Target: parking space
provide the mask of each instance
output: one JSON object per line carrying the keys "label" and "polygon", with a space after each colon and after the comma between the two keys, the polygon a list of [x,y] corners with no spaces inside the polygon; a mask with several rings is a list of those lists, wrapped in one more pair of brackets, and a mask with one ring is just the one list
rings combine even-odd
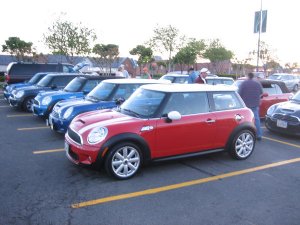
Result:
{"label": "parking space", "polygon": [[103,170],[98,171],[93,168],[72,165],[67,159],[64,152],[64,136],[54,132],[47,127],[44,121],[28,113],[23,113],[8,107],[6,101],[1,99],[0,104],[1,135],[0,178],[1,203],[0,210],[0,224],[125,224],[278,224],[299,224],[300,196],[299,188],[300,182],[300,140],[294,137],[281,136],[270,132],[263,127],[264,135],[263,140],[257,143],[254,153],[249,159],[242,161],[233,160],[226,152],[188,159],[156,163],[147,166],[132,179],[123,181],[117,181],[108,176]]}

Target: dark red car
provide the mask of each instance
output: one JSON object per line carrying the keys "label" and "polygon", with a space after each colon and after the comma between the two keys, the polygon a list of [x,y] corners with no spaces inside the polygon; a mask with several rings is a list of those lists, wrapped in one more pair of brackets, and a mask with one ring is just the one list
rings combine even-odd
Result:
{"label": "dark red car", "polygon": [[73,119],[65,136],[65,148],[68,158],[76,164],[103,164],[107,172],[118,179],[127,179],[136,174],[142,164],[152,161],[171,159],[182,157],[187,157],[227,150],[235,159],[247,159],[254,150],[256,132],[253,120],[253,114],[245,105],[233,87],[187,84],[156,84],[141,86],[129,99],[124,102],[120,108],[94,111],[79,115]]}
{"label": "dark red car", "polygon": [[[277,103],[287,101],[293,97],[293,94],[289,92],[289,91],[284,82],[280,81],[271,80],[257,79],[262,85],[264,94],[263,95],[261,99],[260,106],[260,110],[259,114],[261,118],[265,118],[268,108],[273,105]],[[235,85],[238,87],[246,78],[241,78],[235,81]]]}

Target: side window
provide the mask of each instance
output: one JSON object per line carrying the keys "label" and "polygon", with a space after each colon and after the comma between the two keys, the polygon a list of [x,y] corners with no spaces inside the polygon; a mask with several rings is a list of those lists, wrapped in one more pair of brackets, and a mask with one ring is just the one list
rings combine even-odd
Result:
{"label": "side window", "polygon": [[83,88],[84,91],[90,91],[95,87],[102,81],[99,80],[88,80]]}
{"label": "side window", "polygon": [[55,85],[59,88],[60,87],[64,87],[73,79],[75,78],[72,76],[68,77],[62,76],[56,76],[58,77],[54,77],[51,84],[52,86]]}
{"label": "side window", "polygon": [[280,91],[277,89],[281,89],[277,86],[279,85],[273,84],[266,86],[263,87],[263,92],[265,92],[269,94],[270,95],[278,94],[281,93],[277,91]]}
{"label": "side window", "polygon": [[241,108],[242,106],[241,102],[239,100],[234,92],[216,92],[218,93],[213,93],[212,96],[214,104],[214,107],[216,111],[227,110],[235,109],[237,108]]}
{"label": "side window", "polygon": [[72,72],[72,67],[64,65],[63,64],[62,72],[67,73]]}
{"label": "side window", "polygon": [[209,112],[209,106],[207,96],[207,94],[203,92],[190,92],[188,93],[174,93],[170,96],[165,108],[163,111],[163,115],[164,115],[172,111],[178,111],[180,114],[185,115],[195,114]]}

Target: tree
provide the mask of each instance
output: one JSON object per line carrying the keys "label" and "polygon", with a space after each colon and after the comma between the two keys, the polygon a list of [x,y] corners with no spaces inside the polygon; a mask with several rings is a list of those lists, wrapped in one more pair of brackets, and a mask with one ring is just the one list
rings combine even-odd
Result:
{"label": "tree", "polygon": [[104,68],[108,68],[109,74],[111,74],[111,70],[113,62],[116,60],[119,54],[119,46],[114,44],[106,44],[108,45],[101,44],[97,44],[93,47],[92,52],[95,54],[100,56],[100,58],[94,58],[99,64],[103,71],[104,71]]}
{"label": "tree", "polygon": [[171,63],[172,53],[177,50],[183,45],[185,38],[184,36],[180,36],[179,34],[179,30],[177,28],[173,27],[170,25],[166,26],[168,27],[161,27],[157,26],[154,30],[154,36],[150,39],[149,43],[150,47],[154,48],[162,53],[164,51],[168,52],[169,70],[170,72],[171,68]]}
{"label": "tree", "polygon": [[222,61],[229,60],[233,57],[233,52],[232,52],[224,47],[223,46],[220,42],[219,39],[216,39],[211,41],[208,47],[203,54],[203,57],[209,59],[213,65],[214,68],[217,73],[218,71]]}
{"label": "tree", "polygon": [[62,21],[58,18],[49,29],[48,27],[48,33],[43,35],[45,43],[49,48],[53,54],[58,54],[66,56],[67,60],[71,63],[73,63],[73,57],[76,55],[83,55],[87,54],[91,52],[90,43],[96,39],[96,34],[95,36],[94,30],[91,30],[85,27],[80,24],[76,25],[69,21]]}
{"label": "tree", "polygon": [[173,59],[174,63],[179,64],[181,68],[181,71],[183,71],[185,65],[189,66],[195,64],[197,59],[197,57],[202,55],[202,52],[205,48],[205,44],[203,40],[197,41],[194,39],[190,39],[190,40],[185,47],[181,48],[177,53]]}
{"label": "tree", "polygon": [[132,49],[129,53],[132,55],[138,55],[138,61],[140,72],[141,74],[142,67],[143,67],[147,64],[152,61],[153,56],[153,52],[151,48],[148,48],[142,45],[137,45],[136,47]]}
{"label": "tree", "polygon": [[2,45],[2,50],[3,52],[7,52],[11,55],[16,57],[18,61],[26,61],[28,55],[33,54],[34,52],[32,47],[33,43],[31,42],[26,42],[22,40],[18,37],[9,37],[8,40],[5,41],[5,45]]}
{"label": "tree", "polygon": [[285,65],[285,69],[289,71],[287,72],[291,72],[295,69],[298,68],[298,63],[296,62],[292,63],[286,63]]}

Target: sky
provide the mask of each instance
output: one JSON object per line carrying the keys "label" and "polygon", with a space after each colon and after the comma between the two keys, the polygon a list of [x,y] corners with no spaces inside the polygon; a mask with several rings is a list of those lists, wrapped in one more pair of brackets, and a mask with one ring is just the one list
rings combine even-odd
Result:
{"label": "sky", "polygon": [[[165,27],[170,25],[178,29],[180,34],[189,38],[204,39],[219,39],[226,49],[231,50],[239,60],[245,59],[250,51],[257,50],[258,34],[254,34],[254,17],[255,11],[260,11],[262,2],[262,9],[268,11],[267,26],[266,32],[261,34],[261,40],[268,44],[281,64],[297,62],[300,66],[300,37],[299,27],[300,17],[299,8],[300,2],[296,0],[188,0],[181,1],[177,0],[168,1],[158,0],[147,1],[143,0],[89,0],[81,1],[53,0],[49,1],[37,0],[14,0],[10,1],[1,1],[0,38],[0,46],[10,37],[15,36],[27,42],[32,42],[39,52],[47,53],[48,51],[43,42],[43,35],[60,15],[65,12],[65,19],[75,24],[80,23],[84,26],[95,31],[98,39],[93,44],[114,44],[119,45],[120,57],[130,56],[129,51],[138,45],[143,45],[154,35],[153,31],[156,26]],[[159,52],[154,55],[161,55]]]}

